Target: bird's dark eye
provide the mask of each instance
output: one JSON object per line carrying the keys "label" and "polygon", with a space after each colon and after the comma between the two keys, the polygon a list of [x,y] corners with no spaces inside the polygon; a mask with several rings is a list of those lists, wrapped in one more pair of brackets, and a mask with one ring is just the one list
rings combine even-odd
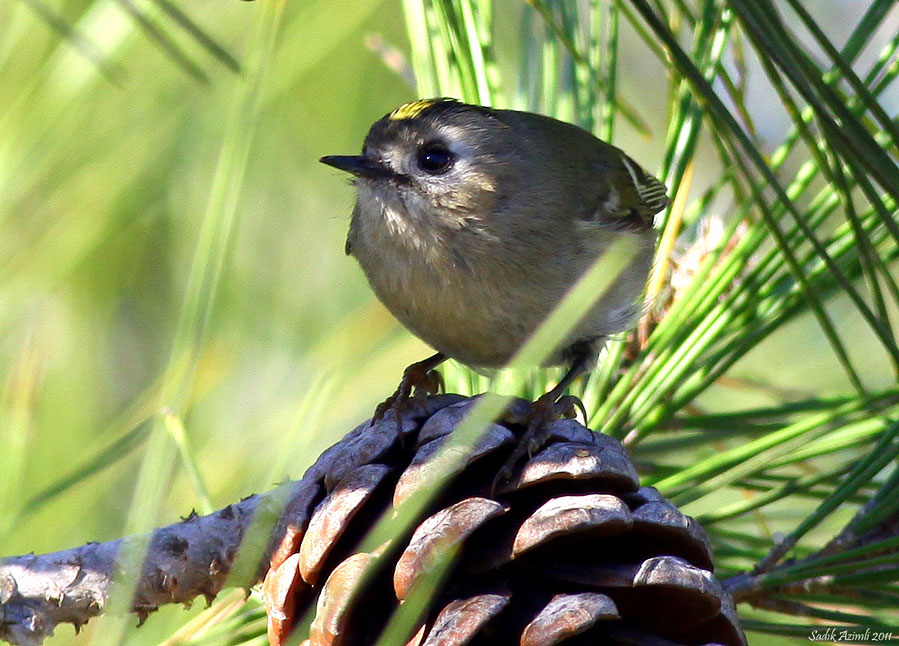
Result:
{"label": "bird's dark eye", "polygon": [[419,168],[428,173],[436,175],[446,172],[452,165],[455,160],[454,155],[442,145],[431,144],[424,147],[419,151],[417,161]]}

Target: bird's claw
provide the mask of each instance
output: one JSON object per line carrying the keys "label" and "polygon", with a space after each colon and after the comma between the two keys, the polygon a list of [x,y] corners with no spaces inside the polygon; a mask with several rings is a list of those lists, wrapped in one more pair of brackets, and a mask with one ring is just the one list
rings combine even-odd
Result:
{"label": "bird's claw", "polygon": [[584,404],[579,397],[572,395],[567,395],[560,398],[553,404],[553,408],[555,415],[555,419],[575,419],[579,411],[586,425],[588,421],[588,415]]}
{"label": "bird's claw", "polygon": [[580,398],[570,395],[566,395],[555,399],[555,393],[550,392],[542,396],[531,405],[531,409],[527,417],[527,428],[512,453],[500,469],[494,480],[492,488],[494,492],[498,486],[509,482],[516,466],[523,457],[531,457],[545,445],[551,434],[551,424],[560,419],[574,419],[580,410],[586,424],[587,418],[586,408]]}
{"label": "bird's claw", "polygon": [[444,389],[444,382],[441,374],[428,366],[423,362],[418,362],[407,367],[395,392],[389,397],[377,406],[371,420],[371,425],[384,418],[388,411],[393,410],[396,415],[397,424],[399,424],[401,415],[407,408],[410,400],[422,398],[426,396],[439,393]]}

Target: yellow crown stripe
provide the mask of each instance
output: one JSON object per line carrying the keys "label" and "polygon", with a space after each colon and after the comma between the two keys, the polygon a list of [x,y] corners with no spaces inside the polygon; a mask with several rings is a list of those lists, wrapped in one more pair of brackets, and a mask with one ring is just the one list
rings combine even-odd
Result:
{"label": "yellow crown stripe", "polygon": [[390,120],[398,120],[411,119],[415,118],[425,110],[433,105],[437,102],[432,99],[423,99],[407,103],[399,107],[389,114]]}

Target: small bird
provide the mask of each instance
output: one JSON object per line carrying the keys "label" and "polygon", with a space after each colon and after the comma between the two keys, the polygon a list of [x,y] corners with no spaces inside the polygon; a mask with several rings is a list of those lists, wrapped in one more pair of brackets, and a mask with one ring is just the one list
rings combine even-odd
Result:
{"label": "small bird", "polygon": [[639,299],[650,269],[657,236],[652,217],[669,204],[665,186],[620,150],[576,126],[539,114],[466,104],[450,98],[432,98],[405,104],[372,124],[359,156],[325,156],[319,161],[354,175],[357,194],[345,248],[360,264],[375,294],[403,325],[438,351],[434,356],[407,367],[397,392],[376,411],[376,417],[408,399],[414,389],[434,389],[434,368],[448,357],[480,370],[504,367],[571,287],[613,242],[623,236],[632,238],[638,251],[568,338],[552,350],[546,365],[566,365],[569,371],[557,385],[537,401],[538,412],[525,437],[526,451],[535,451],[545,439],[539,428],[558,412],[563,393],[573,380],[592,369],[605,339],[629,327],[641,310]]}

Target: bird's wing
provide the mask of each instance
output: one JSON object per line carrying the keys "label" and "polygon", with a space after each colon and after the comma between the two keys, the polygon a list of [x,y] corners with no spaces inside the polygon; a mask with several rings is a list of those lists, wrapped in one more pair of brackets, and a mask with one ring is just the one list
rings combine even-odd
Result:
{"label": "bird's wing", "polygon": [[616,158],[609,167],[604,169],[609,182],[602,200],[598,206],[596,214],[602,222],[619,221],[623,224],[633,226],[652,226],[653,216],[665,208],[669,203],[666,186],[644,170],[633,160],[619,150]]}

